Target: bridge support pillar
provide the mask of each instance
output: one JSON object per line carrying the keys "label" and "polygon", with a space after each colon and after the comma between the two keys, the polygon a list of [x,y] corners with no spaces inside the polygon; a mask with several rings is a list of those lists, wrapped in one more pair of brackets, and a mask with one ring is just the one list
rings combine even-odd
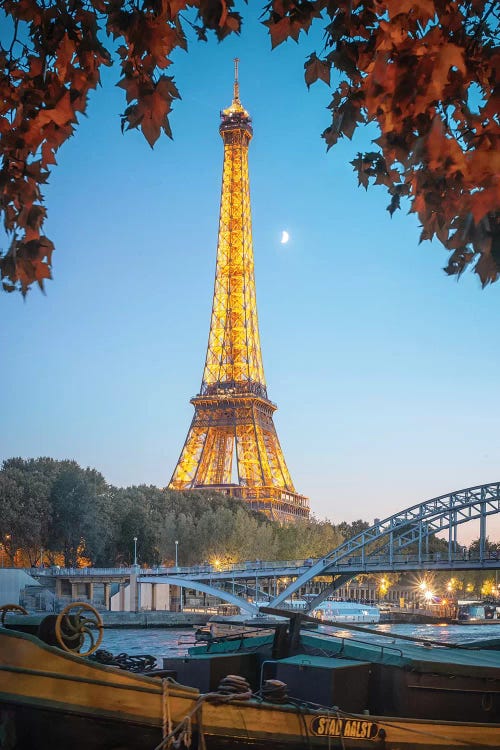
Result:
{"label": "bridge support pillar", "polygon": [[137,573],[132,573],[130,576],[130,612],[138,612],[140,609],[140,585],[137,579]]}
{"label": "bridge support pillar", "polygon": [[73,582],[71,582],[71,596],[72,600],[77,600],[78,598],[78,594],[77,583]]}
{"label": "bridge support pillar", "polygon": [[104,603],[105,606],[109,611],[110,607],[110,587],[111,589],[110,583],[104,583]]}
{"label": "bridge support pillar", "polygon": [[89,601],[92,601],[94,596],[94,584],[91,582],[87,584],[87,597]]}
{"label": "bridge support pillar", "polygon": [[119,586],[119,610],[121,611],[125,611],[125,596],[126,584],[124,583],[120,583]]}
{"label": "bridge support pillar", "polygon": [[157,608],[157,584],[153,583],[151,585],[151,610],[156,612]]}

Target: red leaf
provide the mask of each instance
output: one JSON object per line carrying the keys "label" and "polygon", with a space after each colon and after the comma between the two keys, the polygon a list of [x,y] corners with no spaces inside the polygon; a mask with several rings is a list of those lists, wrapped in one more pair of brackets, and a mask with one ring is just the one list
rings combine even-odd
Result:
{"label": "red leaf", "polygon": [[330,72],[331,64],[324,60],[318,58],[314,52],[311,55],[304,65],[305,71],[305,80],[308,87],[319,79],[323,81],[328,85],[330,85]]}
{"label": "red leaf", "polygon": [[57,125],[62,126],[70,122],[75,122],[75,115],[73,107],[71,103],[69,91],[66,91],[58,102],[54,108],[47,108],[40,111],[37,118],[37,123],[42,127],[46,124],[53,122]]}
{"label": "red leaf", "polygon": [[271,39],[271,44],[273,49],[286,40],[291,34],[291,23],[290,18],[286,16],[276,22],[270,20],[262,23],[269,28]]}

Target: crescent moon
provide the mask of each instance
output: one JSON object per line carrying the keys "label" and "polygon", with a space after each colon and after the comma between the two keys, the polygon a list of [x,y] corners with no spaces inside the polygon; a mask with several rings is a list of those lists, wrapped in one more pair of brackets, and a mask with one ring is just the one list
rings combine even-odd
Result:
{"label": "crescent moon", "polygon": [[288,242],[289,238],[289,233],[283,229],[281,239],[281,244],[285,244]]}

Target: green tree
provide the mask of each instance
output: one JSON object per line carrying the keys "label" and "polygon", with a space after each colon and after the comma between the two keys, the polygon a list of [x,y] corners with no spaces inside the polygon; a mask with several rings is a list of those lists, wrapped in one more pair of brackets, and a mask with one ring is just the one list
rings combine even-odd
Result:
{"label": "green tree", "polygon": [[12,559],[19,552],[31,566],[40,562],[42,550],[45,558],[54,561],[59,553],[64,553],[66,564],[75,564],[78,556],[78,550],[92,559],[103,557],[105,544],[109,531],[108,519],[110,510],[107,488],[102,475],[95,470],[83,469],[74,461],[59,461],[45,457],[34,459],[13,458],[4,462],[0,474],[0,539],[4,539],[4,547]]}
{"label": "green tree", "polygon": [[[489,537],[485,537],[484,551],[486,556],[497,555],[500,559],[500,543],[496,542],[490,541]],[[472,541],[468,549],[469,557],[475,559],[479,558],[480,552],[480,540],[479,538]]]}
{"label": "green tree", "polygon": [[165,506],[165,499],[163,491],[153,486],[140,485],[123,488],[112,488],[110,500],[113,508],[112,515],[114,532],[108,548],[108,556],[116,564],[131,565],[134,559],[134,537],[137,537],[137,555],[139,564],[158,565],[161,560],[159,548],[160,530],[162,519],[162,510]]}
{"label": "green tree", "polygon": [[340,544],[343,539],[340,529],[341,524],[337,527],[327,521],[321,522],[313,520],[300,520],[295,523],[277,527],[275,532],[277,540],[277,552],[280,559],[296,559],[314,557],[320,557],[329,552]]}
{"label": "green tree", "polygon": [[226,546],[231,559],[239,562],[247,560],[271,560],[278,559],[276,532],[276,524],[271,522],[264,516],[250,513],[244,508],[237,508],[234,514],[234,521],[231,534]]}
{"label": "green tree", "polygon": [[52,479],[57,473],[57,462],[47,458],[33,459],[12,458],[4,462],[0,471],[0,541],[13,563],[17,552],[21,552],[28,564],[35,565],[40,559],[41,549],[46,547],[47,532],[51,517],[50,491]]}
{"label": "green tree", "polygon": [[94,470],[83,469],[75,462],[64,462],[51,487],[49,500],[51,507],[51,519],[48,530],[47,545],[53,552],[62,552],[65,566],[77,566],[79,557],[95,554],[99,547],[99,541],[103,520],[99,512],[101,505],[96,499],[99,492],[105,489],[104,477]]}
{"label": "green tree", "polygon": [[352,538],[370,527],[369,523],[360,519],[359,519],[350,523],[346,522],[341,522],[338,526],[338,530],[343,535],[344,540],[348,540]]}

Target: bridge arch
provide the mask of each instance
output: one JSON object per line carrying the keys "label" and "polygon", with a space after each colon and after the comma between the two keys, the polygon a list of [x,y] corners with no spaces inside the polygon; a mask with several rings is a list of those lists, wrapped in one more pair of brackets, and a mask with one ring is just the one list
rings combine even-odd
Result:
{"label": "bridge arch", "polygon": [[[292,582],[277,596],[273,599],[269,606],[278,607],[289,597],[312,579],[320,575],[335,573],[334,565],[360,553],[362,561],[374,555],[389,551],[389,559],[396,548],[398,552],[418,541],[420,553],[422,541],[441,531],[449,529],[449,551],[455,541],[451,535],[459,525],[480,518],[480,559],[484,558],[486,534],[486,517],[500,512],[500,481],[460,490],[422,502],[375,523],[371,527],[351,538],[316,562]],[[333,590],[331,584],[313,601],[314,607]],[[342,575],[343,582],[347,579]]]}
{"label": "bridge arch", "polygon": [[187,577],[154,575],[155,576],[141,575],[137,579],[137,583],[150,583],[154,584],[163,583],[191,589],[212,595],[228,603],[236,606],[252,615],[257,614],[259,610],[258,606],[240,597],[215,586],[210,585]]}

